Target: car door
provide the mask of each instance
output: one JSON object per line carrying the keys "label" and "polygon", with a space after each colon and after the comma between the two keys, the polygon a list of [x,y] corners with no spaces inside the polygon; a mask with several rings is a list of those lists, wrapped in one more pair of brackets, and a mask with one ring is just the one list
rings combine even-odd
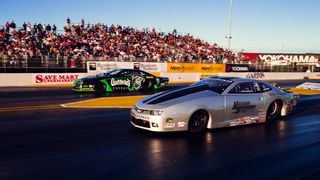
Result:
{"label": "car door", "polygon": [[132,76],[131,71],[125,70],[121,71],[121,72],[110,79],[110,84],[114,92],[115,91],[128,91],[128,89],[130,89],[132,82]]}
{"label": "car door", "polygon": [[137,70],[133,71],[132,72],[132,77],[131,75],[132,81],[131,79],[132,85],[130,89],[129,87],[129,91],[138,91],[142,89],[145,85],[144,86],[145,80],[145,73],[141,71]]}
{"label": "car door", "polygon": [[230,126],[237,125],[256,123],[259,119],[260,115],[258,114],[263,112],[264,102],[264,98],[262,93],[261,88],[258,83],[254,82],[240,82],[233,87],[225,96],[225,111],[226,115],[225,115],[227,122],[229,120]]}

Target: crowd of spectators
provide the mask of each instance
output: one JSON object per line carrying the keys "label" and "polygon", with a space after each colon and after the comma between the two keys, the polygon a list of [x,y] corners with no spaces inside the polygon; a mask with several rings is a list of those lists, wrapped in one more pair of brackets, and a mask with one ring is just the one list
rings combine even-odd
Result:
{"label": "crowd of spectators", "polygon": [[100,23],[94,24],[86,24],[83,19],[78,23],[71,24],[69,17],[63,31],[57,32],[57,27],[54,25],[37,23],[39,24],[24,23],[19,29],[16,25],[14,21],[6,23],[4,27],[0,28],[0,56],[6,56],[13,59],[23,59],[47,56],[54,58],[75,57],[89,60],[98,57],[103,60],[129,61],[153,61],[160,62],[164,61],[175,62],[201,62],[214,63],[229,62],[233,61],[237,58],[235,54],[218,46],[217,44],[211,44],[203,40],[196,38],[190,34],[184,35],[177,33],[177,30],[167,33],[156,31],[155,28],[149,29],[150,28],[139,29],[131,27],[123,27],[119,25],[114,25],[108,26]]}

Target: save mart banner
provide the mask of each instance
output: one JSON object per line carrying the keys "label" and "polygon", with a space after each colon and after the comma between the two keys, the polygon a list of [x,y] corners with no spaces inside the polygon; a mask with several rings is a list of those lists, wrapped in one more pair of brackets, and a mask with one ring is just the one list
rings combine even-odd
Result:
{"label": "save mart banner", "polygon": [[226,65],[224,64],[204,64],[186,63],[167,63],[167,72],[170,73],[218,73],[225,72],[226,68]]}

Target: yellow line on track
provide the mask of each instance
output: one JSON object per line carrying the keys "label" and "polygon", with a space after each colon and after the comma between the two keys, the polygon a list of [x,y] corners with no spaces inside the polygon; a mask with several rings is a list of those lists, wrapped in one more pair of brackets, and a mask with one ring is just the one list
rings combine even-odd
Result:
{"label": "yellow line on track", "polygon": [[120,97],[107,97],[89,100],[76,102],[64,104],[60,105],[63,107],[72,108],[131,108],[136,102],[145,97],[146,96],[124,96]]}

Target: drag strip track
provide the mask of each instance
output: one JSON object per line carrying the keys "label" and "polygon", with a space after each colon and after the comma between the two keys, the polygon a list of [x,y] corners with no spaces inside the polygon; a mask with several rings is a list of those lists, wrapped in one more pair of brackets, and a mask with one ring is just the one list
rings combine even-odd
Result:
{"label": "drag strip track", "polygon": [[[281,179],[320,178],[320,114],[318,110],[320,106],[320,96],[303,96],[299,101],[298,108],[296,112],[286,118],[264,124],[233,128],[217,129],[200,134],[178,133],[152,133],[134,129],[129,122],[130,109],[65,109],[60,107],[44,109],[37,109],[22,111],[0,112],[0,179],[106,179],[174,179],[199,178],[239,179],[276,178]],[[36,90],[37,94],[31,93],[32,97],[14,96],[14,92],[22,93],[26,91],[13,89],[4,93],[12,94],[11,98],[7,97],[1,93],[1,98],[5,98],[10,107],[22,106],[23,99],[29,100],[30,106],[40,106],[46,104],[52,104],[90,98],[71,94],[68,89],[63,89],[57,94]],[[7,107],[2,103],[2,108]]]}

